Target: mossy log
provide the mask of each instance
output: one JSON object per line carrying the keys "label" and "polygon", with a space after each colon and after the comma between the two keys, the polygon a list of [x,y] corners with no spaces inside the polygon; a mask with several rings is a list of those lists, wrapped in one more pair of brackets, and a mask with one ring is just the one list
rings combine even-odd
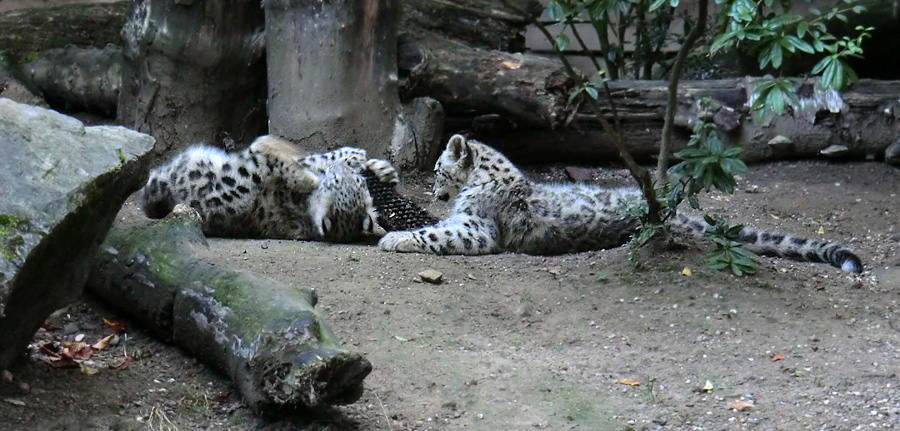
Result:
{"label": "mossy log", "polygon": [[314,309],[317,299],[314,291],[290,287],[247,271],[218,267],[208,257],[211,252],[201,231],[199,214],[187,207],[180,205],[163,220],[118,221],[111,230],[101,249],[87,286],[91,291],[130,314],[164,339],[172,341],[232,378],[247,403],[258,408],[292,408],[351,403],[361,397],[364,379],[373,368],[367,359],[342,347],[324,320]]}

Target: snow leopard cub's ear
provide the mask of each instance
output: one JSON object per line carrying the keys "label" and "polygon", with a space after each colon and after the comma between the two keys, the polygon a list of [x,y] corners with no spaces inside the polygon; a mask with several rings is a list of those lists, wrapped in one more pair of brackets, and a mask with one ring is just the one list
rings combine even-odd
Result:
{"label": "snow leopard cub's ear", "polygon": [[461,162],[460,165],[467,165],[471,162],[470,158],[472,154],[470,147],[466,138],[460,134],[456,134],[451,137],[447,145],[447,149],[452,155],[451,159],[455,162]]}

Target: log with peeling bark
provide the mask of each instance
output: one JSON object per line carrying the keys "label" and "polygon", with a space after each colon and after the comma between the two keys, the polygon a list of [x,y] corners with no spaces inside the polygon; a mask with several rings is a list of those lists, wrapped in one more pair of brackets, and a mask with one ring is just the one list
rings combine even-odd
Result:
{"label": "log with peeling bark", "polygon": [[91,291],[130,314],[162,338],[173,342],[229,376],[239,389],[248,404],[261,409],[311,407],[354,402],[362,395],[364,378],[371,372],[371,364],[364,357],[341,346],[321,316],[315,311],[316,295],[312,290],[290,287],[247,271],[231,269],[215,265],[200,227],[200,215],[180,204],[166,219],[119,221],[113,226],[100,250],[87,284]]}

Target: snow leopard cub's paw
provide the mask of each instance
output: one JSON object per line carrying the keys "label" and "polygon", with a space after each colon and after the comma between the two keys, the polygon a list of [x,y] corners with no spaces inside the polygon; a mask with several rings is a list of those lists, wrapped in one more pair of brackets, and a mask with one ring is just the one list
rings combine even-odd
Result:
{"label": "snow leopard cub's paw", "polygon": [[373,172],[380,182],[393,186],[397,185],[399,182],[399,176],[395,168],[388,161],[380,159],[370,159],[365,163],[365,168]]}
{"label": "snow leopard cub's paw", "polygon": [[382,237],[378,244],[381,249],[386,251],[403,252],[420,252],[422,249],[416,240],[412,232],[398,231],[388,233],[383,237]]}

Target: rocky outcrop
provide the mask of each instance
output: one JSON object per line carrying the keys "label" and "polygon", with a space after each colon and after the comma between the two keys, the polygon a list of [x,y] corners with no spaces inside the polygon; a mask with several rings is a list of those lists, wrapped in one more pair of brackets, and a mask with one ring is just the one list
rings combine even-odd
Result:
{"label": "rocky outcrop", "polygon": [[23,351],[31,337],[49,314],[80,296],[95,253],[125,199],[142,185],[149,168],[154,141],[152,137],[120,127],[106,126],[86,127],[77,120],[46,109],[22,104],[0,98],[0,189],[0,369],[7,368]]}

